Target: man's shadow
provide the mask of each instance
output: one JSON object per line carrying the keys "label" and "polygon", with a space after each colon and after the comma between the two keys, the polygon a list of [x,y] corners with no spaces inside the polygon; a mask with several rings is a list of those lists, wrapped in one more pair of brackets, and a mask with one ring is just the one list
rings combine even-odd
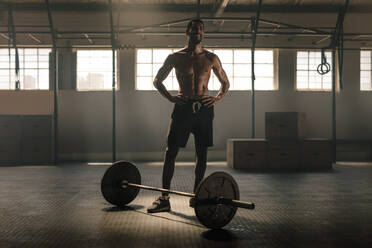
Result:
{"label": "man's shadow", "polygon": [[[182,221],[163,216],[151,214],[143,211],[144,206],[138,205],[132,205],[128,206],[124,206],[122,207],[114,206],[101,209],[106,212],[113,212],[132,211],[154,217],[168,220],[198,227],[205,228],[204,226],[200,224],[200,223],[195,215],[189,215],[179,212],[173,211],[167,212],[171,215],[183,218],[188,221]],[[221,241],[230,241],[238,239],[231,231],[223,229],[209,229],[201,233],[201,237],[208,240]]]}

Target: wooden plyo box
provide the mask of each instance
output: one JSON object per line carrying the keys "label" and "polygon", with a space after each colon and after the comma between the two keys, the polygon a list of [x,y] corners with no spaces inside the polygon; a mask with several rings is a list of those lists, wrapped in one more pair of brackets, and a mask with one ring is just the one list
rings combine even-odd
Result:
{"label": "wooden plyo box", "polygon": [[297,169],[299,166],[299,141],[268,141],[268,167],[271,169]]}
{"label": "wooden plyo box", "polygon": [[293,140],[302,139],[304,136],[304,126],[305,114],[297,112],[265,112],[265,135],[266,139],[271,140]]}
{"label": "wooden plyo box", "polygon": [[301,141],[300,148],[300,165],[301,169],[332,169],[332,140],[326,139],[306,139]]}
{"label": "wooden plyo box", "polygon": [[227,148],[227,160],[228,166],[233,168],[240,169],[264,169],[267,165],[267,141],[264,139],[228,139]]}

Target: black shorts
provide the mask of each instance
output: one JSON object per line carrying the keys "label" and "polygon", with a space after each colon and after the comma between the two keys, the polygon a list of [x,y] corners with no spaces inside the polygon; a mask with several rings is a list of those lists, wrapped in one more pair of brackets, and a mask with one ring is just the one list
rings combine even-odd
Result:
{"label": "black shorts", "polygon": [[201,101],[189,101],[183,105],[179,105],[175,104],[169,128],[167,142],[168,146],[172,146],[185,147],[187,143],[190,133],[194,133],[195,144],[199,146],[213,146],[213,129],[214,107],[203,107]]}

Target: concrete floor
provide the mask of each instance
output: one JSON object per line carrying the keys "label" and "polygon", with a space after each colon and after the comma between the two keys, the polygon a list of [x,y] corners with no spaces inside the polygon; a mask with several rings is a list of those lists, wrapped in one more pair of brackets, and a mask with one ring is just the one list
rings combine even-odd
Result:
{"label": "concrete floor", "polygon": [[[105,202],[100,192],[100,180],[108,166],[89,166],[85,164],[64,164],[57,166],[34,166],[0,167],[0,247],[133,247],[189,247],[351,247],[372,247],[372,164],[359,164],[341,163],[334,165],[334,170],[317,172],[294,172],[272,173],[239,171],[228,168],[222,163],[210,163],[206,174],[220,170],[229,172],[239,184],[241,199],[256,202],[256,210],[239,209],[233,220],[221,231],[210,231],[199,223],[192,208],[188,207],[188,197],[171,196],[172,211],[168,213],[147,214],[146,208],[159,193],[151,191],[141,191],[127,209],[119,209]],[[173,181],[173,189],[190,192],[193,184],[193,166],[186,164],[178,164]],[[158,163],[148,164],[139,163],[138,167],[142,175],[142,184],[160,186],[161,167]]]}

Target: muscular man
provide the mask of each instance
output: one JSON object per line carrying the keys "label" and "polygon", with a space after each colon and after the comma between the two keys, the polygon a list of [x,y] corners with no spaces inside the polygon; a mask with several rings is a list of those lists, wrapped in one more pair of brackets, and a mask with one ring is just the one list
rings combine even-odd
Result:
{"label": "muscular man", "polygon": [[[169,129],[167,143],[162,179],[163,188],[170,189],[170,185],[174,170],[175,160],[180,147],[185,147],[190,133],[194,133],[196,154],[196,160],[194,191],[203,178],[206,169],[207,153],[207,148],[213,145],[212,123],[214,116],[214,110],[213,106],[220,102],[227,92],[230,85],[225,72],[222,67],[218,56],[207,50],[202,47],[201,42],[204,36],[204,24],[200,19],[189,21],[186,31],[188,38],[188,46],[183,49],[168,56],[163,65],[159,70],[154,80],[154,85],[161,95],[171,102],[175,104]],[[163,193],[147,210],[152,213],[157,212],[170,211],[169,194]],[[179,85],[179,90],[177,95],[171,95],[163,84],[163,82],[174,67]],[[214,97],[209,95],[208,84],[212,69],[221,84],[218,94]],[[194,204],[191,198],[190,207]]]}

